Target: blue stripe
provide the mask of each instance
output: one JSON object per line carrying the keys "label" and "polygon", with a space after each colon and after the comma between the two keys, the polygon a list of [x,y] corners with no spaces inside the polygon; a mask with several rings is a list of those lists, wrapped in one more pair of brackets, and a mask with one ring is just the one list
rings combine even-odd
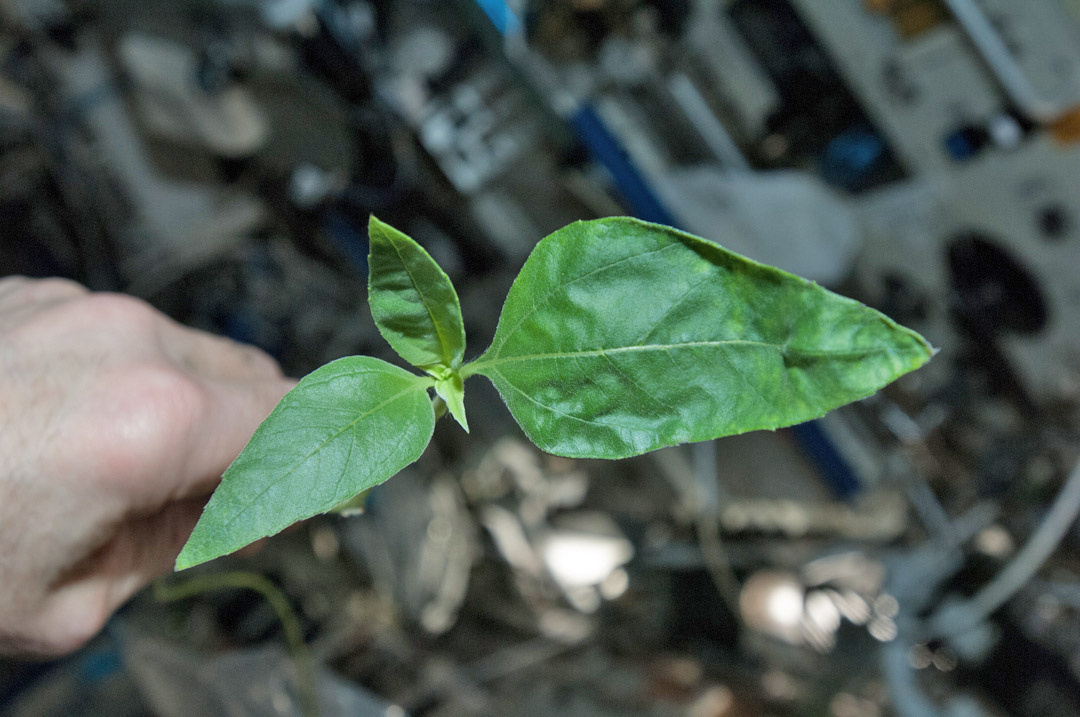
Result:
{"label": "blue stripe", "polygon": [[648,185],[644,178],[633,164],[615,136],[611,133],[599,115],[589,105],[583,105],[569,118],[580,139],[594,159],[609,172],[617,188],[633,214],[640,219],[671,226],[675,225],[674,219]]}
{"label": "blue stripe", "polygon": [[511,34],[519,31],[521,27],[519,19],[509,6],[504,0],[476,0],[477,3],[487,15],[499,33],[503,35]]}

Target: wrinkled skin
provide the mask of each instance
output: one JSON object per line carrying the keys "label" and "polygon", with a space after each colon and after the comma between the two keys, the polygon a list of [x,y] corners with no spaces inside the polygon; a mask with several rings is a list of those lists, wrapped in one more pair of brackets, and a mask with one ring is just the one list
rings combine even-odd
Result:
{"label": "wrinkled skin", "polygon": [[0,653],[52,655],[73,651],[97,633],[116,609],[155,576],[168,571],[223,472],[293,382],[283,378],[275,362],[260,351],[180,326],[137,299],[117,294],[95,294],[74,283],[58,279],[38,280],[15,277],[0,279]]}

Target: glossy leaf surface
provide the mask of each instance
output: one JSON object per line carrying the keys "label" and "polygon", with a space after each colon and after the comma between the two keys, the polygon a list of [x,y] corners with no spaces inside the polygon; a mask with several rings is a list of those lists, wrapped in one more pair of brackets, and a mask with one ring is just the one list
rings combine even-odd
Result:
{"label": "glossy leaf surface", "polygon": [[276,533],[295,522],[330,510],[363,491],[386,480],[419,457],[432,437],[435,420],[427,389],[435,382],[371,357],[348,357],[329,363],[305,377],[276,407],[226,473],[176,562],[177,569],[183,569],[234,551],[258,539]]}
{"label": "glossy leaf surface", "polygon": [[459,300],[455,290],[448,277],[425,250],[410,237],[372,216],[369,222],[369,300],[373,317],[380,332],[396,352],[409,363],[425,370],[440,366],[455,369],[460,365],[465,347],[465,336]]}
{"label": "glossy leaf surface", "polygon": [[878,312],[790,274],[756,263],[692,235],[626,217],[573,223],[539,242],[509,291],[491,347],[462,374],[482,373],[491,379],[528,437],[546,452],[573,457],[622,458],[674,444],[796,424],[868,395],[927,361],[934,351],[921,337]]}

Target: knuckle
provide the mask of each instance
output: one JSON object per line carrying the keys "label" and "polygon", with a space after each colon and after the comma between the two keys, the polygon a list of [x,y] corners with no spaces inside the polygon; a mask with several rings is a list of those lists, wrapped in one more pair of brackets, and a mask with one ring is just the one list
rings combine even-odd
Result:
{"label": "knuckle", "polygon": [[148,304],[140,299],[127,295],[115,293],[94,293],[85,295],[78,303],[77,310],[88,320],[94,323],[102,323],[120,328],[134,329],[138,330],[150,327],[160,319],[160,314]]}
{"label": "knuckle", "polygon": [[187,438],[207,411],[210,397],[207,389],[192,376],[162,361],[129,367],[121,374],[103,377],[102,395],[108,396],[107,417],[100,417],[107,409],[99,411],[99,419],[90,428],[89,442],[97,445],[96,452],[118,476],[127,476],[144,469],[147,462],[157,462],[183,458],[177,454],[185,444]]}
{"label": "knuckle", "polygon": [[59,278],[31,279],[21,276],[0,277],[0,308],[7,311],[39,308],[51,305],[74,302],[87,293],[88,289],[73,281]]}
{"label": "knuckle", "polygon": [[41,292],[51,296],[66,295],[77,296],[89,293],[87,288],[75,281],[68,279],[56,277],[52,277],[30,281],[29,285]]}
{"label": "knuckle", "polygon": [[29,304],[77,297],[87,294],[88,290],[76,282],[66,279],[59,278],[29,279],[22,277],[15,277],[5,280],[6,285],[0,288],[7,291],[20,303]]}
{"label": "knuckle", "polygon": [[209,397],[207,391],[199,381],[189,374],[163,362],[143,365],[129,372],[123,388],[126,413],[139,417],[146,425],[169,431],[185,428],[198,420],[204,413]]}
{"label": "knuckle", "polygon": [[277,378],[282,376],[281,368],[277,361],[267,353],[255,347],[241,344],[236,344],[237,348],[245,363],[254,371],[260,374],[268,377]]}
{"label": "knuckle", "polygon": [[27,277],[20,275],[7,275],[9,276],[0,277],[0,293],[2,293],[14,290],[30,281]]}

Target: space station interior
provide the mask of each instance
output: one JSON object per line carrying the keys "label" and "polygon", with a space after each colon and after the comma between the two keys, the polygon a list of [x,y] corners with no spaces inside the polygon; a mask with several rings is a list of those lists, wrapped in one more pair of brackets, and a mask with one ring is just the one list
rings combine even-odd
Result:
{"label": "space station interior", "polygon": [[[279,599],[241,588],[136,596],[85,649],[53,661],[0,660],[0,716],[309,715],[302,691],[315,689],[319,714],[369,717],[546,716],[1042,717],[1080,714],[1080,1],[1064,0],[5,0],[0,6],[0,275],[58,276],[142,298],[179,322],[263,348],[295,377],[343,355],[394,357],[374,326],[367,301],[367,218],[373,213],[417,238],[458,286],[472,354],[490,341],[508,285],[537,240],[576,220],[625,214],[680,228],[864,302],[923,335],[940,351],[929,364],[874,395],[805,425],[680,446],[621,461],[558,458],[529,444],[490,385],[470,386],[470,435],[444,420],[419,461],[371,493],[362,511],[310,519],[250,552],[204,565],[202,574],[242,571],[265,577]],[[306,688],[287,626],[298,626],[315,675]]]}

